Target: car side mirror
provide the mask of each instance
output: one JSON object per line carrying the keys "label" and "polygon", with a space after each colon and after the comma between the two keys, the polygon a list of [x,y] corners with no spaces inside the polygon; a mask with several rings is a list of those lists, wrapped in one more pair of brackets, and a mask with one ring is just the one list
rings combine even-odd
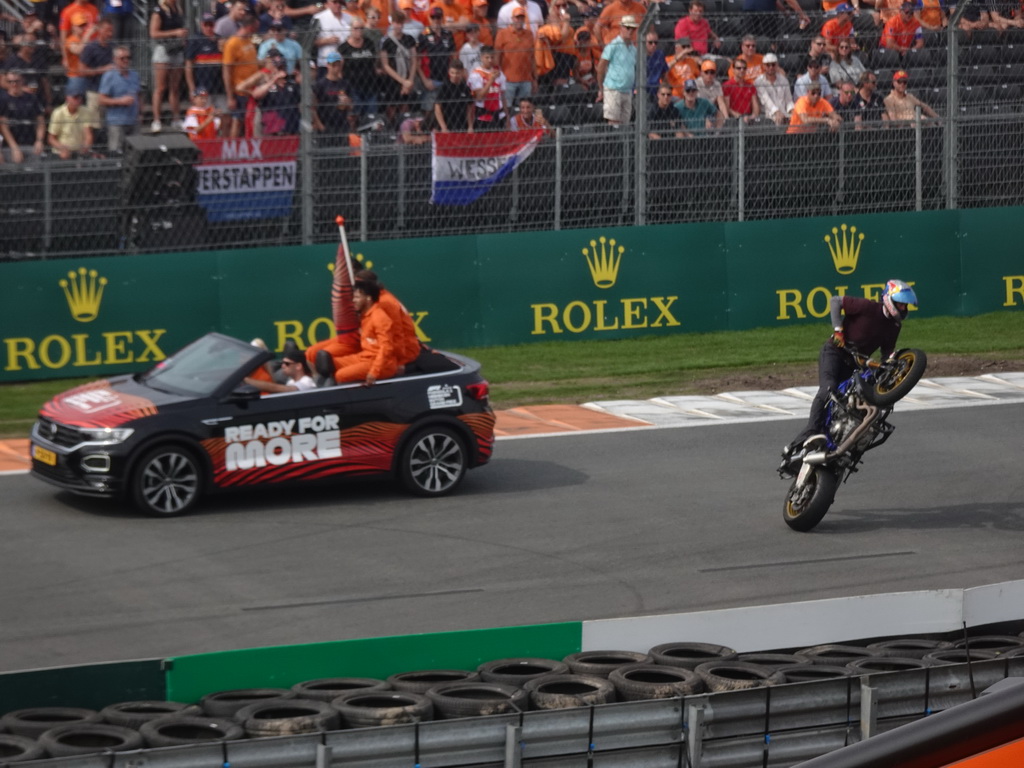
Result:
{"label": "car side mirror", "polygon": [[260,398],[261,392],[253,386],[243,383],[222,398],[221,403],[234,403],[243,404]]}

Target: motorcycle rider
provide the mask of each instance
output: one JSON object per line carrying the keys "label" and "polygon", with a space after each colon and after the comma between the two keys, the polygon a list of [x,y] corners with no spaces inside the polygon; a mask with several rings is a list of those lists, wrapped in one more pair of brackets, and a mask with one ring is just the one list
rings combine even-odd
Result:
{"label": "motorcycle rider", "polygon": [[827,405],[831,395],[841,382],[853,375],[854,367],[849,355],[841,351],[848,343],[860,353],[869,356],[880,348],[884,359],[891,358],[909,305],[918,306],[918,300],[911,286],[902,280],[892,279],[887,282],[880,301],[848,296],[833,296],[830,301],[830,314],[834,334],[824,343],[819,356],[819,388],[812,402],[807,426],[783,451],[783,465],[795,466],[811,450],[822,447],[826,439],[824,435]]}

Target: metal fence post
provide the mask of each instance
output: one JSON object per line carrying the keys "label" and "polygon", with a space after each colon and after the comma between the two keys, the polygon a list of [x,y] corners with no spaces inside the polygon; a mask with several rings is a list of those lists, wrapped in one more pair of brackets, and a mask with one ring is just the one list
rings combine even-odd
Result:
{"label": "metal fence post", "polygon": [[522,764],[522,745],[521,740],[522,730],[521,726],[515,725],[506,725],[506,734],[504,768],[520,768]]}
{"label": "metal fence post", "polygon": [[877,728],[877,715],[878,703],[876,697],[876,690],[863,681],[860,688],[861,692],[861,701],[860,726],[862,739],[868,739],[875,735]]}
{"label": "metal fence post", "polygon": [[[301,225],[301,242],[305,245],[312,244],[314,240],[314,224],[313,159],[312,155],[313,145],[313,126],[309,115],[303,115],[300,120],[300,129],[299,162],[301,170],[302,186],[300,199],[302,208]],[[312,105],[312,92],[311,81],[315,70],[307,70],[300,84],[301,102],[302,106]]]}
{"label": "metal fence post", "polygon": [[745,125],[744,121],[741,117],[738,121],[738,128],[736,149],[737,159],[736,181],[737,195],[737,221],[744,221],[745,209]]}
{"label": "metal fence post", "polygon": [[369,214],[368,197],[368,157],[371,150],[372,140],[371,142],[372,131],[367,131],[362,135],[360,151],[360,240],[364,242],[368,240],[368,218]]}
{"label": "metal fence post", "polygon": [[701,704],[688,704],[686,710],[686,722],[687,732],[686,737],[689,766],[693,768],[700,768],[702,748],[705,707]]}
{"label": "metal fence post", "polygon": [[554,205],[554,216],[553,229],[557,231],[561,230],[562,206],[562,161],[563,139],[563,131],[561,127],[557,127],[555,133],[555,152]]}
{"label": "metal fence post", "polygon": [[915,121],[914,125],[915,135],[915,211],[921,211],[923,206],[923,157],[922,134],[922,111],[920,107],[916,105],[915,110]]}
{"label": "metal fence post", "polygon": [[944,134],[944,155],[947,209],[955,209],[957,205],[958,170],[956,165],[957,159],[958,129],[959,118],[958,63],[959,57],[957,31],[958,23],[970,0],[964,0],[964,2],[958,3],[951,13],[947,29],[947,122]]}

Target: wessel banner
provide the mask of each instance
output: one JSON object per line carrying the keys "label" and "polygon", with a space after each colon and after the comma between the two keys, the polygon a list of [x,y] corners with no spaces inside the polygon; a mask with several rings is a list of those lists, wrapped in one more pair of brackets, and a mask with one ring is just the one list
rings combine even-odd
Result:
{"label": "wessel banner", "polygon": [[[831,295],[876,296],[886,280],[897,277],[913,284],[921,299],[920,316],[965,315],[1024,309],[1024,270],[1014,243],[1004,240],[1005,223],[1024,209],[1001,209],[733,223],[717,223],[381,241],[353,245],[354,255],[406,304],[422,341],[443,349],[546,340],[607,339],[823,322]],[[0,264],[0,381],[108,374],[143,370],[207,331],[217,330],[242,338],[262,337],[276,351],[290,338],[303,347],[332,335],[330,290],[335,244],[311,246]]]}

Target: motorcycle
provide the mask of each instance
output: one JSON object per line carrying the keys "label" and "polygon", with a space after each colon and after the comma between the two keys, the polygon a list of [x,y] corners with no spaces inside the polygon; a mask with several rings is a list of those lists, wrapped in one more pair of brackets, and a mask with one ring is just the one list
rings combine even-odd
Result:
{"label": "motorcycle", "polygon": [[821,521],[833,503],[838,486],[859,469],[864,453],[883,444],[896,428],[887,420],[895,404],[909,393],[922,377],[927,365],[927,356],[922,350],[907,348],[898,350],[889,360],[882,362],[875,361],[851,348],[845,348],[854,363],[854,373],[832,393],[826,408],[825,440],[811,446],[797,463],[793,458],[785,457],[778,470],[782,478],[794,477],[786,497],[783,514],[785,522],[791,529],[802,532],[810,531]]}

